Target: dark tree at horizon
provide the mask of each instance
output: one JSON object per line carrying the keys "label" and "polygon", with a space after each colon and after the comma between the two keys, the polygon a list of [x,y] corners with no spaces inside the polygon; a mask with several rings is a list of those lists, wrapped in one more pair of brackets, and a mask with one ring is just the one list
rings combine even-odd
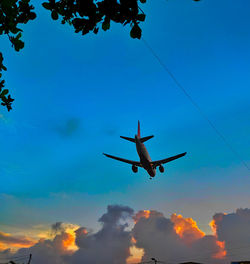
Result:
{"label": "dark tree at horizon", "polygon": [[[51,18],[54,20],[60,20],[63,25],[67,23],[73,27],[75,32],[85,35],[91,32],[97,34],[100,28],[105,31],[109,30],[111,26],[111,22],[118,23],[124,26],[128,25],[131,27],[130,32],[130,37],[136,39],[141,39],[142,33],[140,23],[145,21],[146,15],[143,11],[140,5],[146,3],[146,0],[47,0],[47,2],[43,2],[42,6],[51,13]],[[17,52],[24,48],[24,43],[21,38],[22,36],[22,30],[20,26],[36,18],[36,14],[34,11],[34,6],[30,5],[30,0],[0,0],[0,35],[7,35],[12,46]],[[3,63],[3,55],[0,50],[0,95],[1,105],[6,107],[9,112],[12,108],[12,103],[15,99],[12,99],[8,89],[4,89],[5,85],[5,81],[2,78],[2,72],[7,70]],[[192,0],[196,2],[201,0]]]}

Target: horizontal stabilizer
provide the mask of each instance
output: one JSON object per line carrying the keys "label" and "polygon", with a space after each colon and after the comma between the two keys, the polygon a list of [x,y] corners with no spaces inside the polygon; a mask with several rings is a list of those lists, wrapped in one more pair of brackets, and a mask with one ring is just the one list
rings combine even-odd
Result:
{"label": "horizontal stabilizer", "polygon": [[140,138],[140,140],[142,143],[154,137],[152,134],[151,136],[147,136],[147,137]]}
{"label": "horizontal stabilizer", "polygon": [[135,139],[133,138],[125,137],[123,136],[119,136],[124,139],[135,143]]}

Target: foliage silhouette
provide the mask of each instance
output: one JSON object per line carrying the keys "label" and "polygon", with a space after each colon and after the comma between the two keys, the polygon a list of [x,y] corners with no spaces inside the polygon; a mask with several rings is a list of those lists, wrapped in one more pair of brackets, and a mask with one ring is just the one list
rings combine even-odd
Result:
{"label": "foliage silhouette", "polygon": [[[145,21],[146,17],[140,5],[146,3],[146,0],[48,0],[42,4],[43,7],[51,12],[51,19],[56,20],[61,19],[62,24],[68,23],[70,25],[74,27],[75,32],[85,35],[92,31],[96,35],[99,31],[100,27],[105,31],[110,29],[112,21],[120,24],[124,26],[129,24],[131,28],[130,33],[131,38],[140,39],[142,35],[142,31],[140,27],[140,23]],[[37,15],[33,11],[34,7],[30,4],[30,0],[0,0],[0,35],[7,35],[10,41],[12,46],[17,52],[24,48],[24,43],[21,39],[22,35],[22,30],[19,26],[35,19]],[[1,104],[6,107],[9,112],[12,108],[11,105],[14,100],[11,97],[8,90],[4,88],[5,81],[1,80],[2,76],[2,71],[6,71],[6,68],[3,64],[3,56],[0,51],[0,96]],[[201,0],[192,0],[196,2]]]}
{"label": "foliage silhouette", "polygon": [[[36,19],[36,14],[31,11],[35,8],[29,4],[29,0],[0,0],[0,35],[7,35],[11,43],[12,47],[17,51],[21,50],[24,46],[24,42],[20,39],[22,35],[22,31],[19,27],[20,24],[26,24],[30,20]],[[3,64],[3,56],[0,51],[0,100],[3,102],[0,104],[6,107],[9,112],[12,109],[11,105],[14,100],[11,97],[8,90],[6,89],[3,90],[5,84],[5,80],[1,80],[2,76],[2,71],[6,71],[7,69]]]}

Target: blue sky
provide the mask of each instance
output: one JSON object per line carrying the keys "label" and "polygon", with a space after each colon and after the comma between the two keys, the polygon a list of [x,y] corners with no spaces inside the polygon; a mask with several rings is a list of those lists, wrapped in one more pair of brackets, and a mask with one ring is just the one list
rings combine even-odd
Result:
{"label": "blue sky", "polygon": [[[249,172],[230,151],[178,88],[141,41],[129,38],[129,28],[113,24],[110,31],[82,36],[74,33],[72,28],[51,20],[49,14],[39,6],[39,1],[34,1],[38,18],[24,27],[25,49],[18,54],[11,48],[7,39],[1,39],[0,44],[8,70],[4,76],[15,100],[13,112],[7,113],[2,107],[0,125],[1,136],[0,141],[2,151],[0,165],[1,182],[0,193],[1,210],[0,225],[5,231],[58,221],[67,221],[97,228],[96,220],[109,204],[123,204],[138,209],[154,209],[163,211],[167,215],[176,212],[197,220],[202,229],[208,231],[207,225],[216,211],[231,211],[240,207],[249,207]],[[249,105],[250,35],[249,1],[217,0],[190,1],[156,0],[143,5],[147,18],[143,26],[143,36],[233,147],[248,164],[250,155],[250,109]],[[154,134],[155,138],[146,143],[152,159],[159,159],[186,151],[187,156],[166,166],[166,173],[158,175],[150,182],[146,173],[140,169],[138,174],[133,174],[129,165],[110,160],[102,156],[102,152],[138,160],[134,144],[120,140],[119,135],[132,136],[136,133],[137,120],[141,120],[141,129],[144,136]]]}

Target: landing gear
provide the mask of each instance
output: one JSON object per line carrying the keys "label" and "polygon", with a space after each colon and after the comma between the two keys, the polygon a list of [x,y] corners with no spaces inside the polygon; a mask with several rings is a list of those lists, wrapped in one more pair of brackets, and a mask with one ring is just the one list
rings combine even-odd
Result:
{"label": "landing gear", "polygon": [[162,174],[164,172],[164,168],[161,164],[159,167],[159,170]]}
{"label": "landing gear", "polygon": [[132,171],[135,173],[139,172],[138,171],[138,167],[134,165],[132,167]]}

